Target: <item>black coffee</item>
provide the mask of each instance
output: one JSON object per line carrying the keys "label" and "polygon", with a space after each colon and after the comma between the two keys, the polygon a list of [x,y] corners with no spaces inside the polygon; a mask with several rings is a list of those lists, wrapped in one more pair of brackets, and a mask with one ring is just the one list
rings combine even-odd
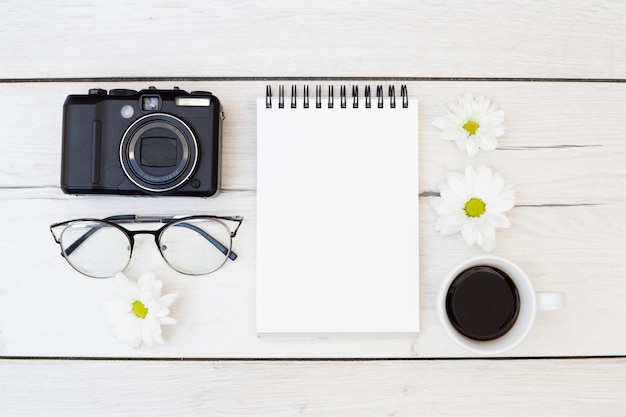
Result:
{"label": "black coffee", "polygon": [[514,324],[517,318],[520,306],[519,293],[512,279],[505,272],[490,266],[475,266],[464,271],[457,276],[449,287],[446,300],[446,308],[448,316],[453,326],[462,334],[472,339],[482,341],[495,339],[505,334]]}

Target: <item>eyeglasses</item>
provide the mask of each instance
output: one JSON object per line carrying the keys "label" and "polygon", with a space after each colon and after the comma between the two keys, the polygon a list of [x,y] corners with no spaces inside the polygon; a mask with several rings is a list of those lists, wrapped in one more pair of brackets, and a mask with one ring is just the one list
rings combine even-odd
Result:
{"label": "eyeglasses", "polygon": [[[124,270],[130,262],[135,241],[134,237],[139,234],[149,234],[154,236],[155,242],[162,257],[171,268],[185,275],[204,275],[215,271],[222,267],[229,258],[233,262],[238,256],[231,250],[232,242],[243,220],[242,216],[215,216],[203,215],[182,217],[178,216],[162,217],[127,215],[120,215],[102,219],[83,218],[52,224],[50,228],[52,235],[61,248],[61,254],[74,269],[87,276],[97,278],[111,277]],[[119,223],[164,223],[165,225],[155,230],[128,230]],[[233,232],[226,223],[231,222],[235,224]]]}

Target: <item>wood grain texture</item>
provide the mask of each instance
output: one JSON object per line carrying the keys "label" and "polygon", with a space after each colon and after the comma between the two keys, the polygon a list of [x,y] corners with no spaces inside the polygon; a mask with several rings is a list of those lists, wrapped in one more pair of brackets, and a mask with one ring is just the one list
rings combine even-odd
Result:
{"label": "wood grain texture", "polygon": [[[5,131],[0,158],[0,181],[4,238],[0,240],[0,252],[6,255],[0,267],[0,354],[17,356],[262,358],[311,357],[444,357],[469,355],[446,338],[435,314],[434,301],[442,278],[455,264],[482,251],[466,247],[459,235],[444,238],[432,230],[436,217],[429,203],[449,170],[462,171],[466,164],[488,163],[517,188],[517,207],[509,213],[513,227],[499,232],[495,253],[517,262],[528,272],[537,290],[567,292],[568,304],[566,311],[539,314],[535,327],[523,344],[508,354],[518,356],[625,355],[626,334],[613,330],[626,327],[626,306],[620,299],[626,288],[626,261],[621,253],[626,240],[626,202],[621,188],[625,178],[622,111],[626,106],[626,84],[490,82],[409,82],[409,92],[420,99],[420,213],[422,331],[417,338],[313,339],[286,340],[258,339],[255,330],[255,292],[256,167],[255,98],[264,93],[265,81],[179,82],[181,88],[209,90],[221,98],[225,110],[223,192],[215,199],[96,196],[66,196],[59,190],[61,109],[66,94],[83,92],[92,86],[144,88],[146,83],[56,83],[0,84],[0,94],[16,99],[0,102],[0,113]],[[239,259],[211,276],[192,278],[176,274],[164,264],[150,240],[140,240],[128,273],[132,278],[151,268],[164,280],[166,290],[180,294],[172,313],[181,323],[165,330],[166,346],[135,350],[113,339],[103,306],[111,292],[111,282],[88,279],[73,271],[60,256],[47,227],[53,222],[88,216],[102,217],[123,212],[142,214],[242,214],[246,219],[234,243]],[[432,120],[445,112],[445,105],[465,90],[488,95],[506,112],[506,132],[497,151],[483,153],[471,160],[459,153],[453,143],[441,141]],[[38,97],[39,117],[32,118],[32,97]],[[292,224],[283,225],[286,243],[290,233],[298,233]],[[174,83],[158,83],[159,87],[170,88]]]}
{"label": "wood grain texture", "polygon": [[626,383],[626,362],[622,359],[591,359],[585,360],[459,361],[293,362],[227,362],[5,361],[0,361],[0,414],[15,416],[37,415],[44,411],[46,416],[151,416],[155,415],[182,416],[329,416],[499,416],[508,415],[559,416],[620,415],[626,404],[623,388]]}
{"label": "wood grain texture", "polygon": [[[626,363],[623,358],[457,360],[313,361],[219,360],[195,361],[76,360],[80,357],[213,358],[414,358],[467,357],[443,332],[433,310],[439,280],[454,264],[481,251],[467,248],[458,236],[444,239],[433,231],[434,215],[429,205],[447,171],[483,162],[500,171],[517,189],[517,206],[510,213],[512,228],[499,234],[495,253],[511,258],[526,269],[538,290],[565,290],[569,304],[564,312],[540,314],[530,335],[510,356],[626,355],[625,256],[626,203],[622,187],[626,178],[624,136],[626,83],[416,82],[418,77],[626,79],[626,3],[606,0],[580,2],[517,0],[506,2],[487,0],[461,4],[455,0],[393,0],[382,3],[363,0],[249,1],[210,1],[27,1],[5,0],[0,7],[0,357],[53,356],[60,360],[0,359],[0,416],[148,415],[388,416],[620,415],[625,407]],[[256,338],[254,323],[256,175],[255,98],[264,91],[267,77],[296,77],[303,80],[336,77],[364,79],[413,78],[408,90],[420,100],[421,285],[422,333],[414,339],[273,340]],[[216,199],[139,198],[67,196],[59,191],[61,108],[65,96],[92,88],[143,87],[149,84],[213,91],[224,102],[226,115],[223,160],[223,193]],[[234,244],[240,259],[213,275],[196,279],[175,274],[163,264],[150,241],[142,241],[128,272],[133,278],[148,268],[155,270],[168,290],[181,293],[171,313],[180,323],[165,330],[166,345],[135,350],[114,339],[102,305],[110,294],[110,280],[90,280],[74,272],[60,256],[47,228],[51,222],[88,215],[103,216],[125,212],[148,214],[194,213],[243,214],[246,220]],[[506,131],[497,150],[469,161],[450,144],[441,142],[431,120],[445,112],[445,104],[466,91],[488,95],[506,112]],[[284,225],[286,240],[294,225]]]}
{"label": "wood grain texture", "polygon": [[517,0],[504,2],[485,0],[473,2],[469,7],[454,0],[436,1],[393,0],[380,3],[365,0],[245,1],[218,1],[204,2],[189,0],[174,3],[164,0],[154,2],[115,0],[102,3],[81,0],[22,2],[12,0],[0,4],[0,78],[129,77],[231,77],[236,76],[257,77],[280,76],[311,77],[524,77],[563,78],[626,78],[626,33],[623,29],[626,7],[623,2],[600,0],[578,2]]}

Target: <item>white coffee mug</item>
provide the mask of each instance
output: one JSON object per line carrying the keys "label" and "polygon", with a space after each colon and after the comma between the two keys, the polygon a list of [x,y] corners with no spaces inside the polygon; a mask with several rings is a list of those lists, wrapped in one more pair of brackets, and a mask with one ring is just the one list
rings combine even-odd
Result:
{"label": "white coffee mug", "polygon": [[[455,342],[472,352],[487,355],[496,355],[509,350],[518,345],[527,335],[533,326],[537,310],[559,310],[565,308],[565,294],[560,292],[535,292],[531,282],[527,275],[519,266],[507,259],[491,255],[483,255],[466,260],[451,270],[445,278],[438,293],[437,304],[438,315],[445,330]],[[519,305],[517,318],[512,326],[505,334],[492,340],[482,341],[472,339],[463,335],[453,326],[447,313],[446,302],[448,291],[455,278],[468,269],[477,266],[489,266],[504,272],[513,282],[517,288],[519,296]]]}

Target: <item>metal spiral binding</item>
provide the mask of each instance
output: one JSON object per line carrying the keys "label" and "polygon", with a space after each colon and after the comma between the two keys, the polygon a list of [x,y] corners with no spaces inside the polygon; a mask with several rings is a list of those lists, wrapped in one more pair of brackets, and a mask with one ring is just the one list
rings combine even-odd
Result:
{"label": "metal spiral binding", "polygon": [[376,97],[377,95],[377,104],[378,108],[383,108],[384,106],[384,100],[383,87],[382,85],[378,85],[377,88]]}
{"label": "metal spiral binding", "polygon": [[318,85],[316,87],[316,108],[320,108],[322,107],[321,100],[321,87],[322,86]]}
{"label": "metal spiral binding", "polygon": [[354,85],[353,84],[352,90],[353,104],[353,108],[358,108],[359,104],[358,95],[358,86]]}
{"label": "metal spiral binding", "polygon": [[[408,87],[403,83],[400,87],[400,95],[402,108],[409,108]],[[384,108],[384,91],[382,85],[376,85],[376,96],[377,108]],[[366,85],[364,91],[365,108],[372,108],[372,90],[370,85]],[[396,108],[396,93],[394,84],[388,87],[389,108]],[[315,108],[322,108],[322,85],[316,85],[315,90]],[[347,108],[347,90],[345,85],[340,85],[340,108]],[[352,85],[352,108],[359,108],[359,94],[357,85]],[[284,108],[285,102],[285,90],[284,85],[279,85],[278,102],[278,108]],[[297,86],[292,84],[291,89],[290,108],[297,108]],[[327,108],[331,109],[334,108],[334,86],[329,84],[328,91],[328,97]],[[266,108],[272,108],[272,92],[271,85],[266,85],[266,98],[265,100]],[[302,104],[303,108],[309,108],[309,86],[304,84],[303,91],[303,100]]]}
{"label": "metal spiral binding", "polygon": [[269,85],[267,85],[266,90],[266,108],[272,108],[272,102],[271,97],[272,95],[271,90],[271,86]]}
{"label": "metal spiral binding", "polygon": [[404,108],[408,108],[409,101],[408,98],[408,90],[406,85],[402,85],[401,87],[402,107]]}
{"label": "metal spiral binding", "polygon": [[309,108],[309,86],[307,85],[304,86],[303,106],[305,108]]}
{"label": "metal spiral binding", "polygon": [[291,94],[291,108],[296,108],[297,106],[297,101],[296,103],[297,95],[296,85],[292,85]]}
{"label": "metal spiral binding", "polygon": [[331,85],[330,84],[328,91],[328,108],[334,108],[334,87]]}
{"label": "metal spiral binding", "polygon": [[340,107],[342,108],[346,108],[346,89],[345,85],[342,85],[340,88]]}
{"label": "metal spiral binding", "polygon": [[369,85],[366,85],[364,94],[365,96],[365,107],[367,108],[371,108],[371,89]]}
{"label": "metal spiral binding", "polygon": [[279,87],[279,108],[284,108],[284,87],[285,86],[281,85]]}
{"label": "metal spiral binding", "polygon": [[390,101],[390,108],[394,108],[396,107],[395,92],[395,86],[391,85],[389,87],[389,93],[388,93]]}

